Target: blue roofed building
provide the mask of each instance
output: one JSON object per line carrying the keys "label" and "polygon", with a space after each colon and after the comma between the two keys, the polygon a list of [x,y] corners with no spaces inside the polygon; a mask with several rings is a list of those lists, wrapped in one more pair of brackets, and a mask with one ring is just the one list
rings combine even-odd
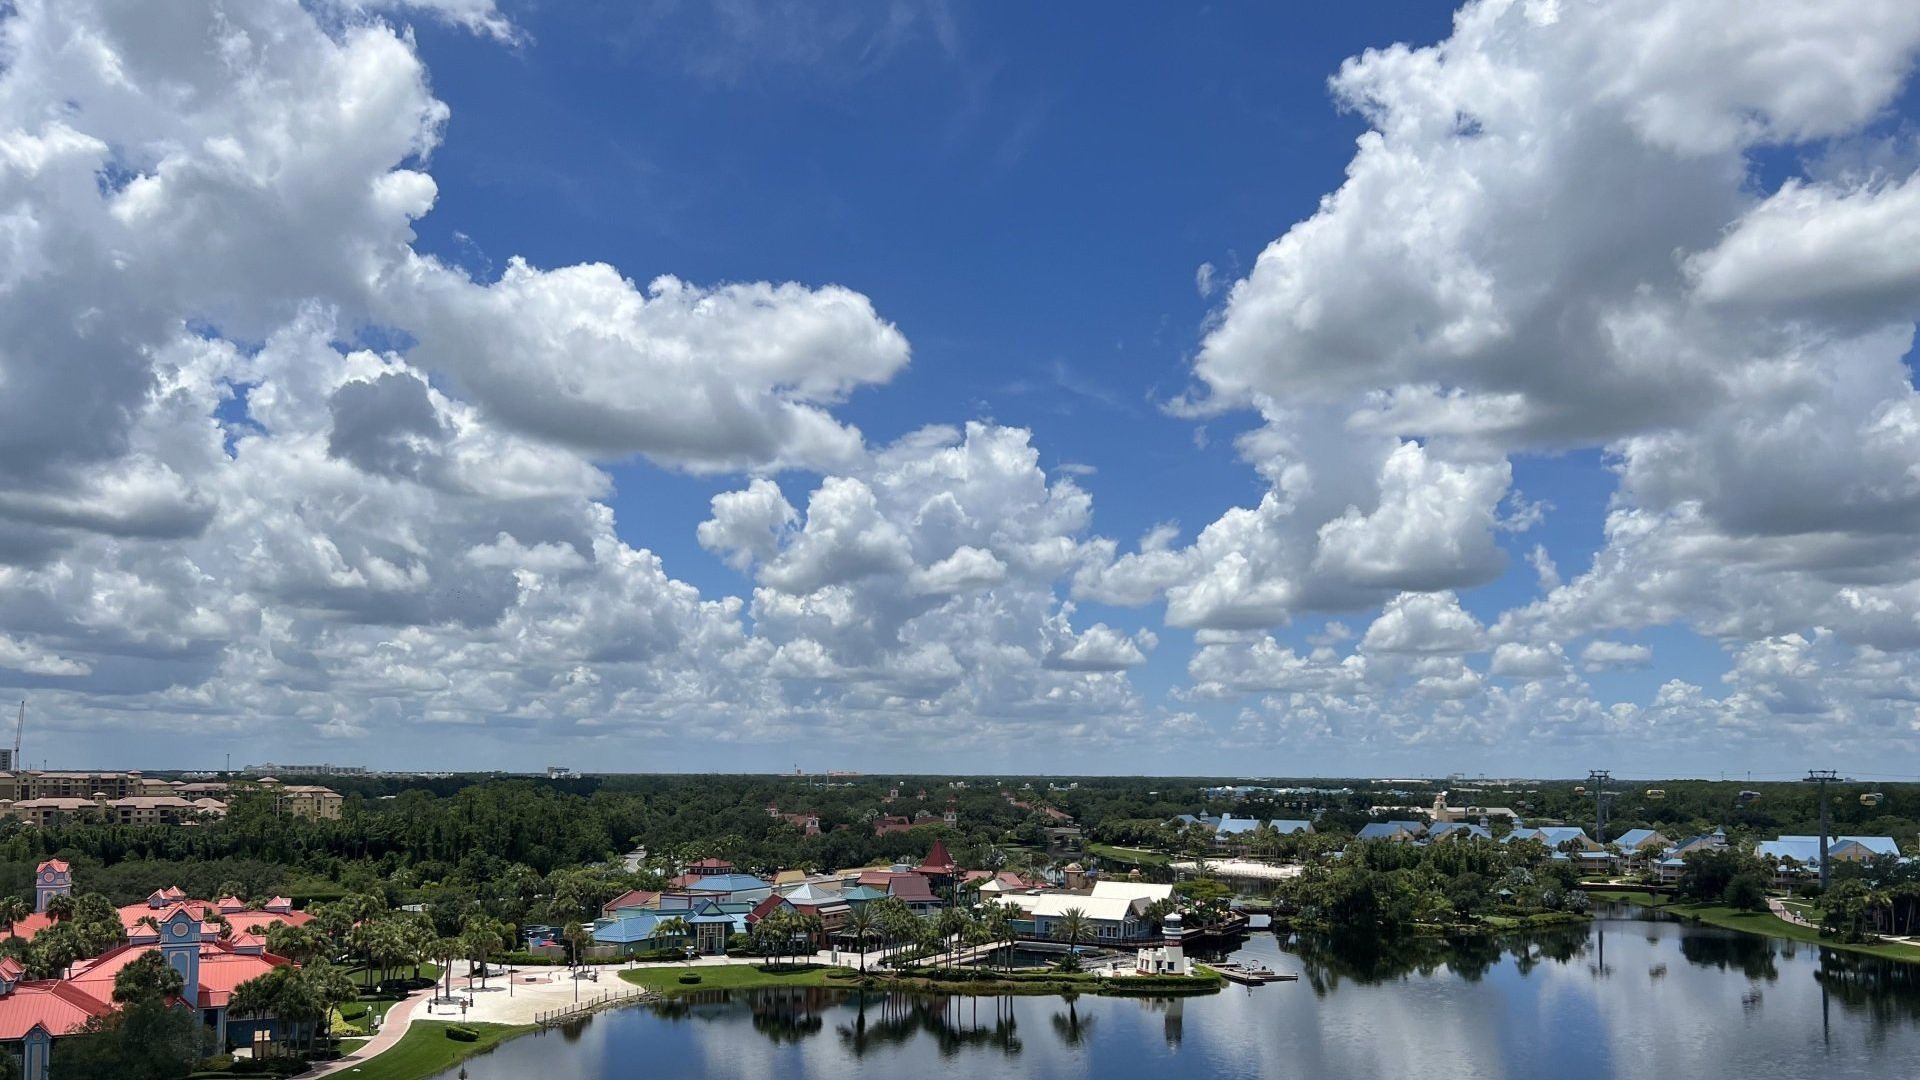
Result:
{"label": "blue roofed building", "polygon": [[[1820,844],[1818,836],[1784,835],[1775,840],[1759,842],[1754,855],[1773,866],[1775,883],[1784,886],[1817,874],[1820,867]],[[1899,857],[1900,852],[1893,838],[1881,836],[1848,836],[1828,837],[1827,857],[1834,862],[1862,862],[1881,856]]]}
{"label": "blue roofed building", "polygon": [[1657,830],[1641,828],[1626,831],[1613,841],[1622,851],[1637,852],[1649,850],[1658,851],[1666,849],[1672,843]]}
{"label": "blue roofed building", "polygon": [[1575,850],[1586,851],[1600,850],[1602,846],[1590,838],[1581,827],[1557,826],[1533,827],[1515,827],[1502,842],[1506,843],[1528,839],[1536,840],[1556,852],[1561,852],[1563,845],[1572,844]]}
{"label": "blue roofed building", "polygon": [[1418,839],[1426,832],[1426,824],[1415,821],[1390,821],[1370,823],[1362,827],[1356,835],[1356,840],[1385,840],[1401,842],[1410,842]]}
{"label": "blue roofed building", "polygon": [[710,897],[730,903],[745,903],[751,906],[773,894],[772,882],[752,875],[735,873],[719,873],[702,875],[688,874],[672,879],[671,884],[673,893]]}
{"label": "blue roofed building", "polygon": [[1460,822],[1437,822],[1428,828],[1425,837],[1428,841],[1480,839],[1493,840],[1491,830],[1485,826]]}
{"label": "blue roofed building", "polygon": [[591,935],[595,944],[613,948],[616,954],[623,957],[669,949],[678,950],[690,940],[691,928],[685,921],[686,911],[661,912],[653,909],[625,908],[594,923]]}
{"label": "blue roofed building", "polygon": [[1664,885],[1678,881],[1685,867],[1685,859],[1689,854],[1724,850],[1727,845],[1724,829],[1717,829],[1710,833],[1694,835],[1670,846],[1654,864],[1660,880]]}

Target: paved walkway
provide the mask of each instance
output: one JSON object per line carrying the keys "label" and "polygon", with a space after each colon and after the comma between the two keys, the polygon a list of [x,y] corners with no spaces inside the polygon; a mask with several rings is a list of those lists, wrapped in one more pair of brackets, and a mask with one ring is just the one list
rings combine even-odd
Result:
{"label": "paved walkway", "polygon": [[314,1077],[326,1076],[357,1068],[398,1042],[410,1027],[415,1012],[422,1008],[424,1003],[438,991],[438,986],[432,989],[421,990],[391,1006],[387,1012],[378,1032],[359,1048],[337,1060],[319,1065],[314,1072],[305,1075]]}
{"label": "paved walkway", "polygon": [[1812,927],[1812,924],[1784,904],[1779,898],[1769,897],[1767,901],[1770,912],[1785,921],[1803,927]]}
{"label": "paved walkway", "polygon": [[[445,983],[419,991],[390,1007],[379,1031],[360,1048],[337,1060],[320,1066],[308,1076],[328,1076],[352,1071],[399,1041],[415,1019],[521,1025],[534,1023],[536,1016],[572,1004],[577,997],[582,1002],[611,991],[617,993],[636,989],[617,975],[631,966],[625,962],[580,966],[584,977],[576,981],[565,966],[526,967],[494,974],[483,982],[468,975],[457,975],[451,980],[454,1003],[440,1001]],[[698,956],[691,961],[645,967],[698,968],[766,963],[762,957]],[[859,968],[861,953],[845,950],[823,950],[812,955],[795,958],[801,963]],[[867,967],[875,967],[893,950],[877,948],[866,953]]]}

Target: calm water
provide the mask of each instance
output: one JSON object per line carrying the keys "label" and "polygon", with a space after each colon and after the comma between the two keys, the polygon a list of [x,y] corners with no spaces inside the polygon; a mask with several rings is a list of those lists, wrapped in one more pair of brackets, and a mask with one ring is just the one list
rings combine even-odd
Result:
{"label": "calm water", "polygon": [[1179,999],[1078,998],[936,999],[823,991],[779,991],[602,1014],[575,1030],[525,1037],[466,1064],[471,1080],[704,1077],[894,1080],[940,1074],[1161,1080],[1188,1075],[1433,1080],[1633,1077],[1711,1078],[1904,1077],[1920,1075],[1920,969],[1708,928],[1610,918],[1571,932],[1457,953],[1420,952],[1368,957],[1256,934],[1236,956],[1303,975],[1302,981]]}

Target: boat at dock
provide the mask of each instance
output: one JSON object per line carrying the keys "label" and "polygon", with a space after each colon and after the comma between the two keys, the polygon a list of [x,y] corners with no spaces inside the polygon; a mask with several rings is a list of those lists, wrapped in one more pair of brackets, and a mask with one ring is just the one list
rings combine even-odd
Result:
{"label": "boat at dock", "polygon": [[1252,986],[1278,981],[1294,981],[1299,978],[1299,974],[1275,972],[1263,965],[1248,966],[1233,962],[1208,965],[1231,982]]}

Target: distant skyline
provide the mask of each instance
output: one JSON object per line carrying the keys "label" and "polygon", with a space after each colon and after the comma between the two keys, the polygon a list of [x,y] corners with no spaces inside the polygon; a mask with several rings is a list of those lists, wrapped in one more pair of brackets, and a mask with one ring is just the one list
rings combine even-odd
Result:
{"label": "distant skyline", "polygon": [[1450,774],[1792,777],[1815,765],[1867,779],[1920,779],[1920,411],[1911,372],[1920,299],[1920,5],[1553,0],[1142,8],[947,2],[539,4],[499,0],[256,0],[252,3],[20,0],[0,17],[0,720],[28,700],[25,758],[59,767],[218,768],[225,757],[411,768],[1091,774]]}

